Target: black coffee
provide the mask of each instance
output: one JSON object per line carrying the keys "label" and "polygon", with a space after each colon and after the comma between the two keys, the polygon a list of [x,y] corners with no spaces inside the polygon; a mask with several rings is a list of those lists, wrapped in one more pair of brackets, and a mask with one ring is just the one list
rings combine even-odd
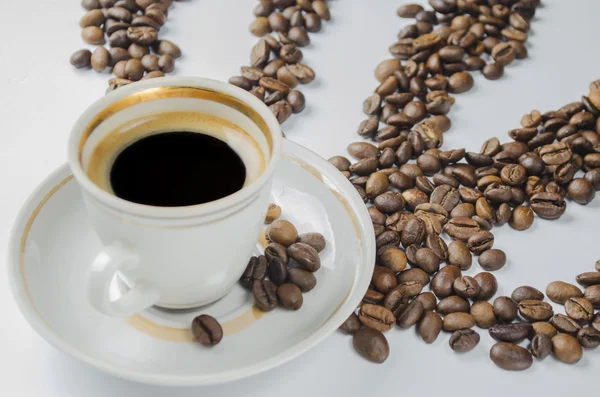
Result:
{"label": "black coffee", "polygon": [[217,200],[236,192],[243,187],[246,176],[246,167],[237,153],[224,142],[214,137],[195,132],[181,131],[156,134],[140,139],[124,149],[117,157],[112,166],[110,173],[110,182],[115,195],[128,201],[152,206],[173,207],[195,205]]}

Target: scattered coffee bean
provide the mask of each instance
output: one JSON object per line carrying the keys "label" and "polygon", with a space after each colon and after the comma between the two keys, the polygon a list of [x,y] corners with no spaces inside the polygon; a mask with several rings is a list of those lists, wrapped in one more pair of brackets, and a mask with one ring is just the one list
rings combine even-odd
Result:
{"label": "scattered coffee bean", "polygon": [[553,315],[553,309],[551,305],[545,302],[538,300],[523,300],[518,303],[519,314],[526,320],[530,322],[546,321],[550,319]]}
{"label": "scattered coffee bean", "polygon": [[471,351],[480,341],[480,337],[478,333],[473,330],[469,329],[461,329],[453,332],[450,338],[449,342],[450,348],[456,352],[462,353]]}
{"label": "scattered coffee bean", "polygon": [[303,302],[302,292],[298,286],[292,283],[286,283],[280,285],[277,290],[277,295],[280,302],[284,308],[291,310],[298,310],[302,306]]}
{"label": "scattered coffee bean", "polygon": [[384,307],[372,304],[363,304],[360,309],[358,316],[361,323],[367,327],[375,329],[382,332],[386,332],[393,328],[396,322],[396,319],[393,313]]}
{"label": "scattered coffee bean", "polygon": [[496,324],[497,321],[494,313],[493,306],[489,302],[485,301],[475,301],[471,307],[470,313],[476,322],[477,326],[484,329],[489,328]]}
{"label": "scattered coffee bean", "polygon": [[252,286],[252,291],[255,301],[256,306],[263,311],[270,311],[276,308],[278,304],[277,293],[277,287],[274,283],[269,280],[260,280],[258,279],[253,281]]}
{"label": "scattered coffee bean", "polygon": [[353,335],[353,344],[354,348],[361,356],[370,361],[376,363],[382,363],[389,357],[389,345],[384,335],[379,331],[367,327],[355,331]]}
{"label": "scattered coffee bean", "polygon": [[490,355],[491,360],[499,367],[506,370],[517,371],[527,370],[533,363],[533,358],[529,351],[522,347],[511,343],[503,342],[498,342],[491,348]]}
{"label": "scattered coffee bean", "polygon": [[458,312],[454,312],[456,313],[451,313],[445,316],[443,320],[443,329],[446,331],[454,331],[462,329],[471,328],[475,325],[475,320],[470,314],[466,313]]}
{"label": "scattered coffee bean", "polygon": [[548,284],[546,290],[546,294],[549,299],[557,303],[564,304],[568,299],[576,297],[582,297],[583,295],[582,291],[575,285],[560,281],[555,281]]}
{"label": "scattered coffee bean", "polygon": [[[419,334],[425,343],[433,343],[437,338],[441,330],[443,322],[441,318],[438,314],[431,311],[428,311],[423,314],[418,327]],[[418,302],[422,305],[418,300]]]}
{"label": "scattered coffee bean", "polygon": [[552,353],[552,342],[551,338],[547,335],[543,334],[537,334],[532,338],[531,345],[530,349],[533,356],[538,359],[542,360],[548,356]]}
{"label": "scattered coffee bean", "polygon": [[192,322],[192,332],[195,339],[204,346],[214,346],[220,343],[224,334],[221,326],[217,320],[213,317],[205,314],[204,315],[200,315],[194,318]]}
{"label": "scattered coffee bean", "polygon": [[566,334],[558,334],[552,338],[552,342],[553,352],[556,358],[561,361],[568,364],[573,364],[579,361],[583,355],[583,351],[581,346],[576,338],[570,335]]}
{"label": "scattered coffee bean", "polygon": [[578,331],[577,335],[577,339],[582,347],[590,349],[597,348],[600,344],[600,331],[594,328],[590,327],[585,327]]}
{"label": "scattered coffee bean", "polygon": [[480,287],[479,293],[474,299],[481,300],[488,300],[495,295],[498,288],[497,280],[491,273],[485,272],[481,272],[474,276],[474,278],[477,282]]}
{"label": "scattered coffee bean", "polygon": [[289,246],[293,244],[297,241],[298,237],[298,233],[295,227],[290,222],[283,220],[276,220],[268,227],[266,233],[266,237],[271,241],[281,244],[285,246]]}
{"label": "scattered coffee bean", "polygon": [[506,263],[506,257],[505,253],[501,250],[497,249],[490,249],[482,253],[481,253],[478,259],[478,262],[483,269],[489,271],[493,271],[501,269]]}
{"label": "scattered coffee bean", "polygon": [[517,303],[510,298],[505,296],[500,296],[494,300],[493,306],[496,317],[503,322],[509,323],[515,320],[517,316],[518,312],[518,308]]}

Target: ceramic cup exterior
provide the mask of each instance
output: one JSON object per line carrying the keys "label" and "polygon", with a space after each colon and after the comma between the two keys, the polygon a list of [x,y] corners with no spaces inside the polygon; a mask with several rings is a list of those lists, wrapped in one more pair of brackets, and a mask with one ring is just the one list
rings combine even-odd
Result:
{"label": "ceramic cup exterior", "polygon": [[[264,220],[274,172],[281,155],[282,134],[277,121],[268,108],[250,93],[228,84],[203,78],[181,77],[164,77],[132,84],[112,92],[90,106],[77,121],[71,133],[68,150],[69,165],[81,189],[91,223],[104,246],[90,264],[81,264],[90,268],[87,286],[89,302],[97,309],[109,316],[124,316],[133,314],[153,305],[174,309],[183,309],[204,305],[223,297],[239,279],[244,270]],[[257,178],[232,195],[209,203],[183,207],[153,207],[125,201],[98,187],[86,175],[85,167],[92,149],[119,124],[147,115],[172,111],[195,111],[215,116],[235,124],[250,135],[264,157],[264,169]],[[111,281],[117,274],[132,288],[125,294],[113,302],[109,297]]]}

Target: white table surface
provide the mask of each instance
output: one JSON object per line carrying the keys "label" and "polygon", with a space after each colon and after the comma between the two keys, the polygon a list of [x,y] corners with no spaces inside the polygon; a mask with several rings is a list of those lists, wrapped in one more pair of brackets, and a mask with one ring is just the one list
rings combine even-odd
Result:
{"label": "white table surface", "polygon": [[[551,358],[522,373],[507,373],[496,368],[487,357],[493,340],[482,331],[482,342],[473,352],[460,356],[448,349],[448,335],[442,334],[432,346],[423,344],[413,330],[388,332],[392,352],[385,365],[372,365],[357,356],[351,346],[351,338],[336,333],[307,354],[266,374],[225,385],[193,389],[159,388],[134,383],[107,376],[60,353],[39,337],[22,318],[10,293],[4,271],[0,275],[0,396],[236,396],[321,396],[409,395],[420,392],[460,395],[482,392],[489,396],[541,391],[548,395],[588,391],[600,372],[600,349],[585,353],[583,360],[575,366],[564,365]],[[68,64],[70,53],[83,46],[77,21],[83,13],[78,0],[3,1],[0,39],[0,174],[4,185],[0,194],[0,257],[5,258],[11,224],[28,194],[53,170],[65,161],[67,136],[75,119],[89,104],[103,94],[109,74],[75,70]],[[463,147],[477,151],[482,141],[494,135],[506,140],[506,131],[519,125],[520,116],[531,109],[552,110],[587,93],[588,82],[600,77],[597,29],[600,2],[593,0],[545,0],[535,19],[529,42],[529,58],[510,65],[501,81],[487,81],[478,73],[474,90],[459,96],[451,114],[454,126],[445,136],[445,147]],[[283,125],[288,137],[327,157],[344,152],[346,145],[356,138],[356,127],[362,119],[362,101],[375,87],[374,66],[388,55],[387,48],[407,20],[400,20],[395,13],[399,0],[336,0],[331,2],[333,19],[320,34],[312,35],[313,44],[304,50],[306,63],[317,71],[317,81],[303,89],[309,103],[306,111]],[[576,274],[591,270],[600,253],[596,230],[600,220],[600,199],[584,208],[572,202],[559,222],[537,221],[529,231],[519,233],[507,227],[496,229],[496,247],[505,249],[509,258],[507,266],[496,274],[501,283],[499,294],[508,294],[518,285],[531,284],[541,289],[554,279],[573,280]],[[185,56],[176,63],[176,74],[227,79],[246,63],[255,39],[247,32],[255,0],[191,0],[177,3],[160,35],[179,43]],[[468,274],[482,270],[476,263]],[[469,378],[474,389],[467,388]]]}

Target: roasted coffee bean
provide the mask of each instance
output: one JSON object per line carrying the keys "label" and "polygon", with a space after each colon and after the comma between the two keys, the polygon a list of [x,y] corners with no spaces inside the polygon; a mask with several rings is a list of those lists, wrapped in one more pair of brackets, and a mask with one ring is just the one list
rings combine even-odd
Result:
{"label": "roasted coffee bean", "polygon": [[193,319],[191,329],[192,327],[192,333],[196,341],[206,346],[215,346],[222,340],[223,334],[223,329],[217,320],[212,316],[204,314],[198,316]]}
{"label": "roasted coffee bean", "polygon": [[117,64],[118,62],[123,61],[130,60],[131,56],[127,50],[128,49],[116,47],[109,49],[110,59],[110,61],[109,66],[113,66]]}
{"label": "roasted coffee bean", "polygon": [[470,329],[461,329],[453,332],[450,338],[449,342],[450,348],[456,352],[462,353],[471,351],[480,341],[480,337],[478,333]]}
{"label": "roasted coffee bean", "polygon": [[346,157],[340,156],[336,156],[329,158],[329,162],[333,165],[339,170],[342,171],[348,171],[350,168],[351,163],[350,162]]}
{"label": "roasted coffee bean", "polygon": [[452,74],[448,80],[448,86],[449,84],[448,91],[451,93],[462,93],[468,91],[473,87],[474,83],[472,76],[468,72],[460,72]]}
{"label": "roasted coffee bean", "polygon": [[449,263],[457,267],[462,270],[467,270],[471,267],[472,261],[472,257],[471,253],[467,247],[463,242],[459,240],[455,240],[448,245],[448,249]]}
{"label": "roasted coffee bean", "polygon": [[550,323],[560,332],[566,333],[574,335],[581,329],[581,326],[573,319],[565,315],[561,314],[556,314],[550,319]]}
{"label": "roasted coffee bean", "polygon": [[443,298],[447,297],[451,295],[453,291],[453,286],[454,280],[462,275],[461,270],[457,267],[453,265],[447,265],[435,274],[431,281],[431,289],[438,298]]}
{"label": "roasted coffee bean", "polygon": [[287,221],[283,220],[276,220],[267,228],[266,232],[266,236],[270,241],[281,244],[287,247],[291,245],[297,241],[298,237],[298,233],[294,225]]}
{"label": "roasted coffee bean", "polygon": [[568,299],[578,297],[582,297],[583,295],[582,291],[575,285],[560,281],[555,281],[548,284],[546,290],[546,294],[549,299],[557,303],[564,304]]}
{"label": "roasted coffee bean", "polygon": [[576,281],[581,285],[587,287],[587,286],[600,284],[600,271],[596,271],[592,272],[587,272],[579,274],[576,278]]}
{"label": "roasted coffee bean", "polygon": [[383,332],[385,332],[393,328],[396,320],[392,312],[384,307],[371,304],[363,304],[360,309],[358,316],[361,323],[367,327]]}
{"label": "roasted coffee bean", "polygon": [[100,27],[94,26],[88,26],[83,28],[81,32],[81,36],[84,41],[89,44],[98,45],[103,45],[105,42],[104,37],[104,33]]}
{"label": "roasted coffee bean", "polygon": [[495,277],[491,273],[485,272],[481,272],[474,276],[474,278],[477,282],[480,288],[478,295],[474,298],[477,300],[488,300],[495,295],[498,287],[497,281]]}
{"label": "roasted coffee bean", "polygon": [[[176,59],[181,57],[181,51],[177,45],[172,42],[168,40],[161,40],[154,42],[153,47],[156,53],[162,55],[166,54],[171,56]],[[267,46],[267,52],[268,50],[268,44]],[[267,57],[268,59],[268,54]]]}
{"label": "roasted coffee bean", "polygon": [[382,212],[387,214],[391,214],[398,211],[403,209],[405,203],[403,198],[400,194],[390,191],[388,191],[376,197],[373,202],[376,208]]}
{"label": "roasted coffee bean", "polygon": [[341,331],[348,334],[353,334],[360,329],[361,329],[361,324],[356,314],[352,313],[344,323],[339,327],[340,331]]}
{"label": "roasted coffee bean", "polygon": [[382,247],[387,246],[397,247],[400,243],[400,234],[395,231],[391,230],[387,230],[378,235],[376,239],[376,245],[378,249]]}
{"label": "roasted coffee bean", "polygon": [[407,263],[407,259],[405,253],[401,250],[397,248],[393,247],[386,247],[380,254],[378,251],[378,264],[387,268],[395,272],[400,272],[404,270]]}
{"label": "roasted coffee bean", "polygon": [[278,304],[277,293],[277,287],[274,283],[269,280],[254,280],[252,284],[252,291],[255,301],[256,306],[263,311],[270,311],[276,308]]}
{"label": "roasted coffee bean", "polygon": [[295,90],[291,90],[288,94],[286,98],[287,102],[289,103],[292,109],[292,112],[295,114],[302,112],[305,108],[305,98],[303,94],[299,91]]}
{"label": "roasted coffee bean", "polygon": [[486,65],[482,68],[482,73],[486,79],[491,80],[497,80],[501,78],[504,74],[504,67],[501,63],[497,62],[493,62]]}
{"label": "roasted coffee bean", "polygon": [[417,300],[414,300],[401,309],[398,314],[397,323],[399,327],[404,329],[409,328],[414,325],[420,320],[423,313],[423,306],[421,302]]}
{"label": "roasted coffee bean", "polygon": [[360,125],[357,133],[363,137],[371,137],[376,133],[379,121],[379,119],[377,116],[373,116],[368,119],[364,120]]}
{"label": "roasted coffee bean", "polygon": [[309,233],[305,233],[298,236],[298,242],[301,243],[307,244],[314,248],[318,253],[324,250],[326,246],[326,241],[322,234],[313,232]]}
{"label": "roasted coffee bean", "polygon": [[361,356],[370,361],[376,363],[382,363],[389,357],[389,345],[385,337],[381,332],[371,328],[362,328],[353,333],[353,347]]}
{"label": "roasted coffee bean", "polygon": [[277,294],[279,301],[283,307],[289,310],[299,310],[303,303],[303,298],[301,290],[298,286],[292,283],[286,283],[279,286],[277,290]]}
{"label": "roasted coffee bean", "polygon": [[437,338],[441,330],[443,322],[441,318],[438,314],[431,311],[428,311],[423,314],[418,327],[419,334],[425,343],[433,343]]}
{"label": "roasted coffee bean", "polygon": [[267,271],[267,260],[265,256],[261,255],[259,257],[253,256],[250,260],[245,270],[240,279],[240,283],[247,288],[250,288],[252,285],[254,280],[261,280],[265,279]]}
{"label": "roasted coffee bean", "polygon": [[511,343],[503,342],[498,342],[491,348],[490,355],[491,360],[499,367],[505,370],[516,371],[520,371],[528,369],[533,363],[533,358],[529,351],[522,347]]}
{"label": "roasted coffee bean", "polygon": [[539,175],[543,172],[545,168],[545,164],[537,154],[533,153],[525,153],[519,157],[519,162],[526,170],[529,175]]}
{"label": "roasted coffee bean", "polygon": [[391,311],[397,317],[401,312],[408,304],[412,291],[408,291],[413,287],[407,287],[406,285],[402,285],[397,287],[388,293],[385,297],[383,302],[383,306],[387,309]]}
{"label": "roasted coffee bean", "polygon": [[543,359],[552,353],[552,342],[550,337],[544,334],[536,334],[532,339],[530,349],[533,356],[539,359]]}
{"label": "roasted coffee bean", "polygon": [[456,313],[451,313],[445,316],[443,320],[443,329],[446,331],[456,331],[462,329],[466,329],[471,328],[475,325],[475,321],[471,315],[467,313],[455,312]]}
{"label": "roasted coffee bean", "polygon": [[594,308],[592,303],[588,300],[584,298],[569,298],[565,303],[565,311],[569,317],[576,321],[580,324],[585,324],[590,322],[593,318],[594,312]]}
{"label": "roasted coffee bean", "polygon": [[532,226],[534,219],[533,211],[529,207],[521,206],[516,206],[512,213],[512,216],[509,223],[514,229],[519,230],[526,230]]}
{"label": "roasted coffee bean", "polygon": [[381,302],[384,298],[384,294],[372,289],[368,289],[363,298],[363,302],[373,304],[377,304]]}
{"label": "roasted coffee bean", "polygon": [[448,260],[448,248],[444,240],[440,237],[436,235],[430,234],[426,237],[425,246],[433,251],[436,256],[442,261]]}
{"label": "roasted coffee bean", "polygon": [[489,302],[485,301],[475,301],[471,307],[470,313],[475,320],[477,325],[481,328],[489,328],[496,324],[497,320],[494,313],[493,306]]}
{"label": "roasted coffee bean", "polygon": [[579,361],[583,355],[583,351],[581,346],[576,338],[570,335],[566,334],[558,334],[552,338],[552,344],[554,356],[559,360],[565,363],[569,364],[573,364]]}
{"label": "roasted coffee bean", "polygon": [[272,256],[269,261],[267,270],[267,274],[269,278],[275,285],[280,286],[286,281],[287,277],[287,265],[282,258],[276,256]]}
{"label": "roasted coffee bean", "polygon": [[489,271],[493,271],[501,269],[506,263],[506,254],[502,250],[496,249],[490,249],[482,253],[481,253],[478,259],[478,262],[483,269]]}
{"label": "roasted coffee bean", "polygon": [[100,27],[104,23],[105,19],[104,13],[98,9],[92,9],[82,16],[79,23],[80,27],[84,28],[88,26],[95,26]]}
{"label": "roasted coffee bean", "polygon": [[549,320],[553,315],[553,310],[551,305],[545,302],[538,300],[523,300],[518,303],[519,313],[524,319],[530,322],[545,321]]}
{"label": "roasted coffee bean", "polygon": [[550,338],[550,339],[558,333],[558,332],[554,326],[547,322],[543,321],[541,322],[535,322],[532,324],[533,330],[533,335],[544,335]]}
{"label": "roasted coffee bean", "polygon": [[461,217],[457,217],[449,220],[445,227],[446,232],[451,238],[459,240],[466,241],[472,236],[476,233],[479,232],[480,228],[477,222],[469,218]]}
{"label": "roasted coffee bean", "polygon": [[494,300],[493,306],[496,317],[503,322],[509,323],[515,320],[517,316],[518,312],[518,308],[517,303],[510,298],[505,296],[500,296]]}
{"label": "roasted coffee bean", "polygon": [[[431,195],[431,194],[435,188],[435,186],[427,177],[423,176],[418,176],[415,181],[415,187],[427,195]],[[429,204],[427,203],[423,204],[421,204],[417,206],[417,207]],[[416,212],[416,207],[415,210]]]}
{"label": "roasted coffee bean", "polygon": [[299,268],[289,268],[287,272],[287,277],[288,281],[298,286],[303,293],[307,292],[311,290],[315,287],[317,282],[316,278],[313,273],[303,269]]}
{"label": "roasted coffee bean", "polygon": [[414,299],[419,301],[423,304],[424,310],[425,312],[432,311],[435,309],[437,300],[435,296],[432,292],[423,292],[416,296]]}
{"label": "roasted coffee bean", "polygon": [[467,203],[461,203],[456,206],[450,213],[450,217],[454,218],[455,217],[467,217],[469,218],[475,215],[475,207],[473,204]]}
{"label": "roasted coffee bean", "polygon": [[467,247],[473,254],[480,255],[491,248],[494,242],[494,238],[493,234],[488,231],[479,231],[472,235],[468,238]]}
{"label": "roasted coffee bean", "polygon": [[376,266],[374,270],[371,282],[372,286],[378,291],[384,294],[386,294],[397,286],[397,282],[395,274],[393,271],[386,267]]}
{"label": "roasted coffee bean", "polygon": [[595,187],[587,180],[583,178],[575,178],[569,183],[567,191],[570,198],[574,201],[580,204],[585,205],[592,201],[595,196]]}
{"label": "roasted coffee bean", "polygon": [[530,204],[533,211],[539,216],[546,219],[557,219],[564,214],[566,207],[566,203],[562,197],[558,193],[540,192],[532,195],[530,199]]}
{"label": "roasted coffee bean", "polygon": [[78,69],[82,68],[86,68],[90,66],[90,62],[92,54],[89,50],[85,49],[81,49],[72,54],[70,58],[70,63]]}
{"label": "roasted coffee bean", "polygon": [[378,196],[384,193],[388,190],[389,186],[389,181],[387,176],[381,172],[375,172],[369,176],[367,181],[365,189],[368,195],[371,199],[375,199]]}
{"label": "roasted coffee bean", "polygon": [[479,292],[479,286],[476,280],[469,276],[461,276],[463,277],[456,278],[453,283],[453,289],[456,294],[461,297],[467,299],[475,298]]}
{"label": "roasted coffee bean", "polygon": [[456,312],[469,313],[470,311],[470,305],[468,301],[458,296],[448,296],[448,297],[441,299],[438,303],[436,307],[436,311],[442,315],[447,315],[451,313],[458,313]]}
{"label": "roasted coffee bean", "polygon": [[[253,85],[252,82],[242,76],[232,76],[228,81],[228,83],[234,85],[247,91],[251,89]],[[142,59],[152,55],[153,54],[147,54],[149,55],[145,55]]]}
{"label": "roasted coffee bean", "polygon": [[524,323],[516,323],[512,324],[497,324],[493,326],[489,329],[489,333],[491,337],[498,341],[505,342],[515,343],[519,343],[530,336],[532,332],[532,325]]}
{"label": "roasted coffee bean", "polygon": [[[108,65],[110,61],[110,54],[107,49],[101,46],[95,49],[92,54],[90,60],[91,65],[92,69],[97,72],[101,72],[105,70]],[[143,74],[143,67],[142,72]]]}
{"label": "roasted coffee bean", "polygon": [[587,287],[584,292],[584,297],[591,302],[596,309],[600,309],[600,285],[594,285]]}
{"label": "roasted coffee bean", "polygon": [[86,10],[90,10],[97,9],[101,8],[100,2],[97,0],[82,0],[81,2],[82,8],[83,6]]}
{"label": "roasted coffee bean", "polygon": [[410,282],[420,282],[422,286],[427,285],[430,281],[430,276],[424,271],[418,268],[412,268],[401,271],[397,276],[397,280],[399,284]]}
{"label": "roasted coffee bean", "polygon": [[406,203],[407,208],[413,210],[421,204],[427,203],[429,199],[425,193],[417,189],[408,189],[403,192],[401,196]]}
{"label": "roasted coffee bean", "polygon": [[600,331],[591,327],[585,327],[578,331],[577,335],[577,339],[581,346],[585,348],[597,348],[600,344]]}
{"label": "roasted coffee bean", "polygon": [[316,272],[320,268],[321,264],[318,252],[311,246],[307,244],[301,243],[294,243],[288,247],[288,253],[289,257],[298,262],[301,266],[307,270],[312,272]]}

